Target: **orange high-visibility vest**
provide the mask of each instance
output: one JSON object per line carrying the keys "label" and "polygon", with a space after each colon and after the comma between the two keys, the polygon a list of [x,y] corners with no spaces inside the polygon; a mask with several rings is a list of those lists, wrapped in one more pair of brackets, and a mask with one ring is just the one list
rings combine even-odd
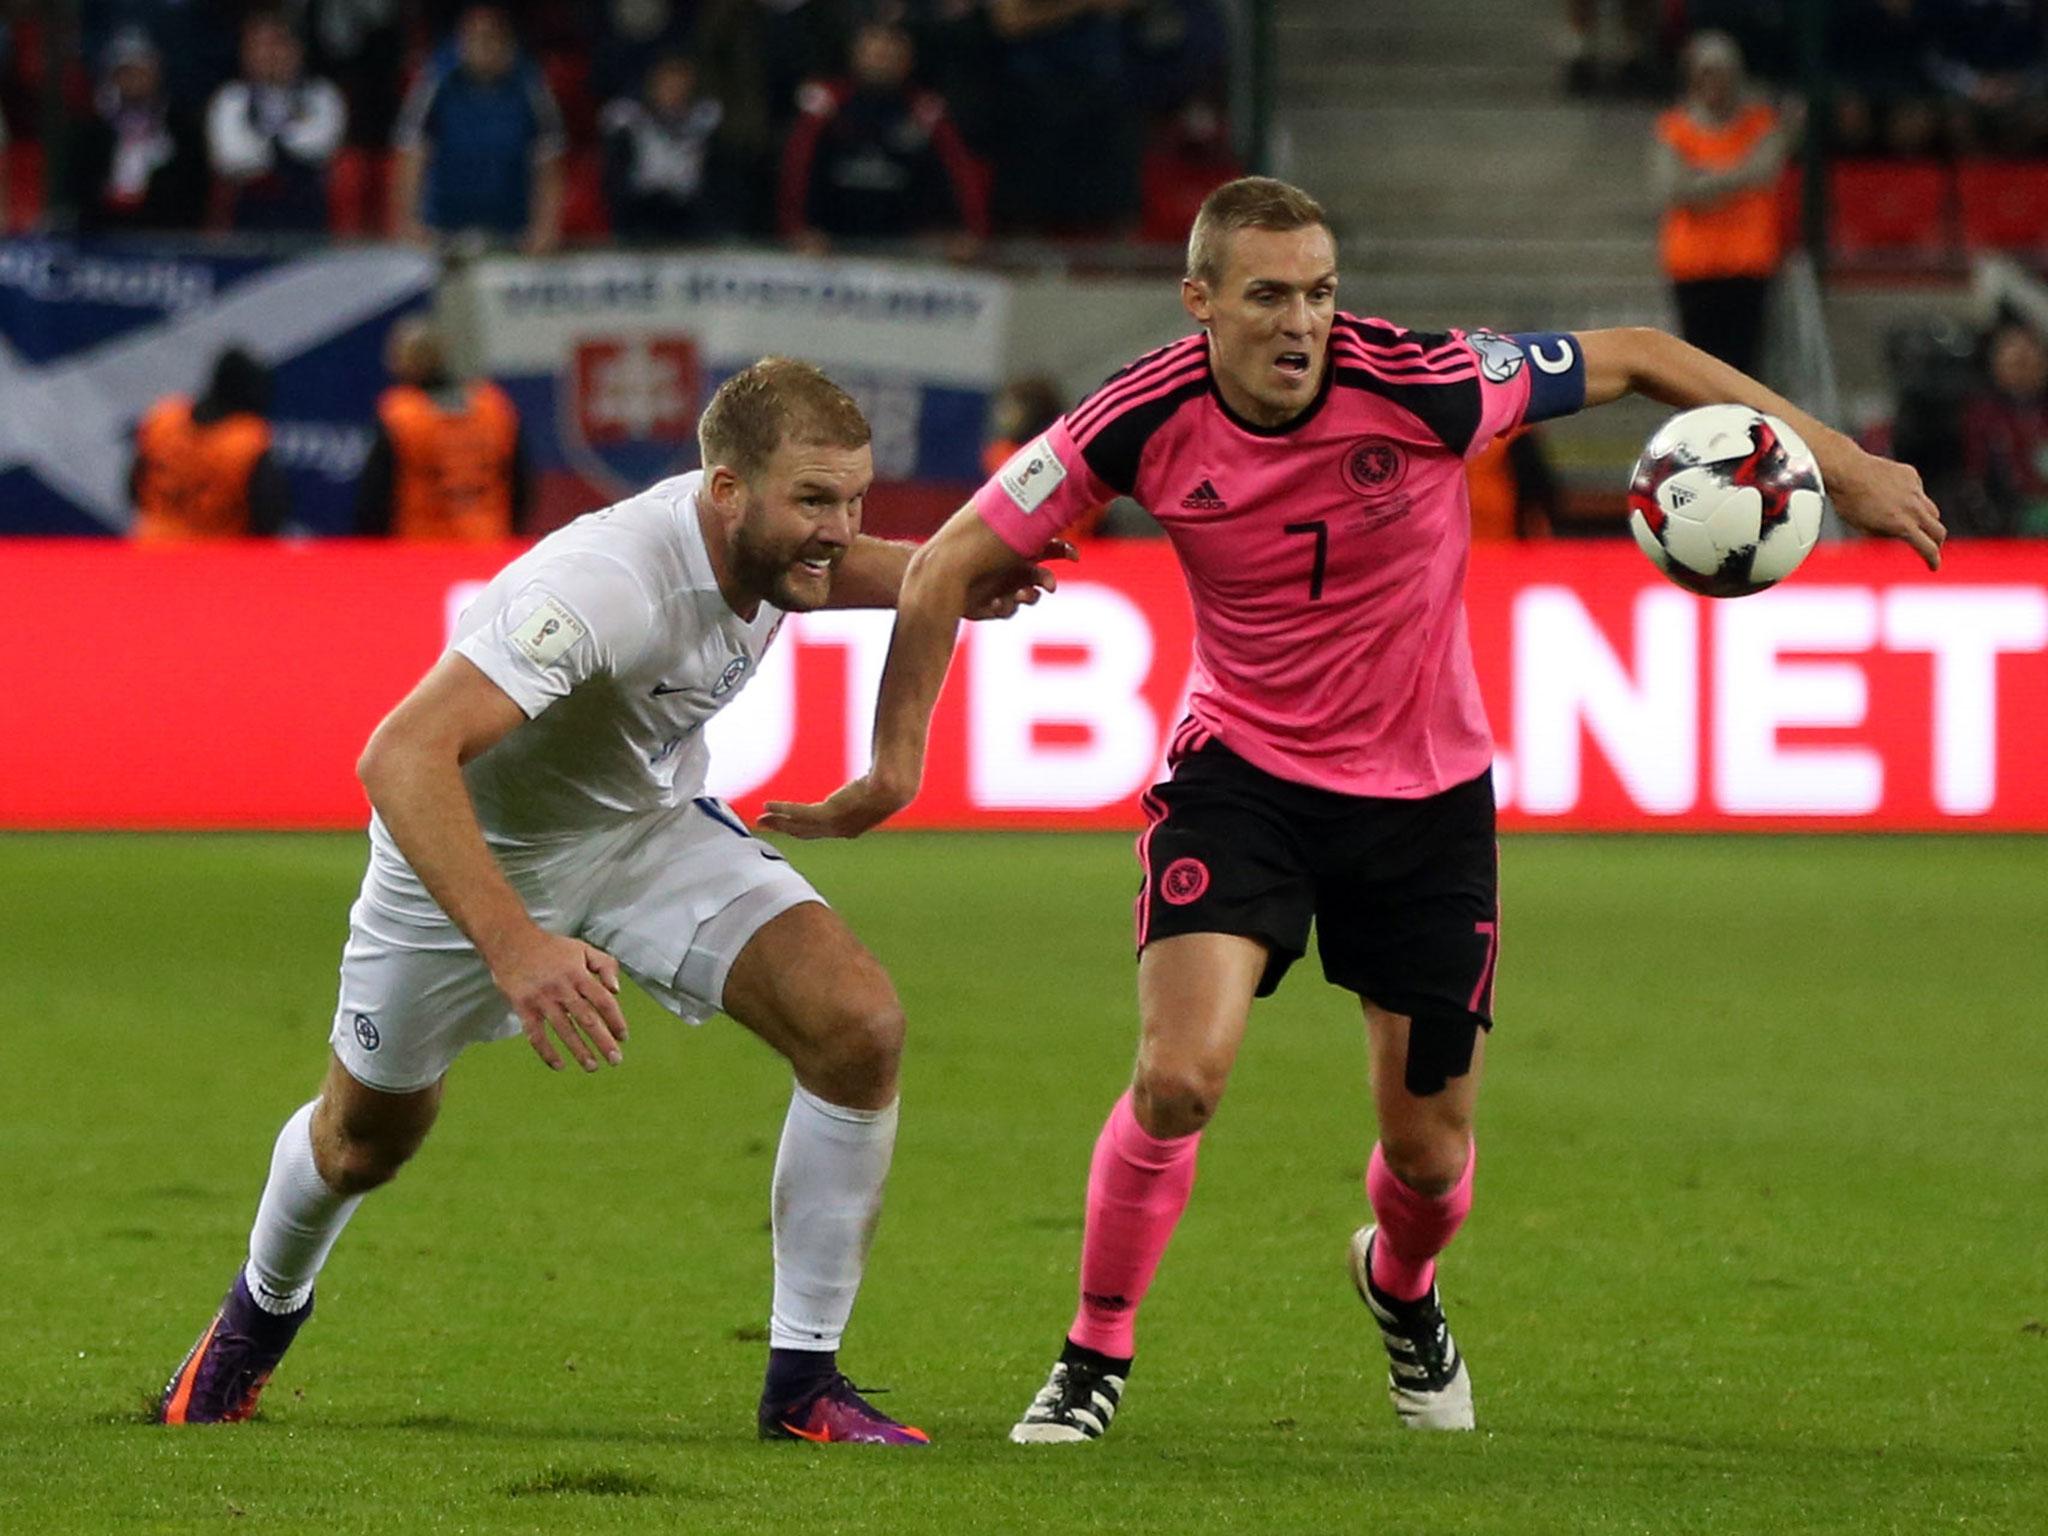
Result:
{"label": "orange high-visibility vest", "polygon": [[1474,542],[1511,541],[1517,537],[1518,487],[1509,455],[1511,442],[1525,429],[1519,429],[1495,439],[1466,465],[1472,538]]}
{"label": "orange high-visibility vest", "polygon": [[486,541],[509,538],[513,530],[513,469],[518,433],[518,413],[506,393],[487,380],[470,384],[462,410],[447,411],[422,389],[409,385],[393,386],[381,395],[376,409],[393,447],[393,536],[407,539]]}
{"label": "orange high-visibility vest", "polygon": [[136,519],[132,531],[137,540],[160,543],[239,538],[248,533],[250,518],[249,490],[254,469],[271,444],[268,424],[252,414],[234,414],[203,426],[193,420],[193,402],[185,396],[168,396],[145,415],[137,430]]}
{"label": "orange high-visibility vest", "polygon": [[[1707,206],[1669,208],[1662,217],[1661,256],[1667,274],[1675,283],[1735,276],[1767,277],[1776,271],[1781,254],[1776,190],[1768,185],[1733,193]],[[1693,170],[1726,171],[1740,164],[1757,144],[1777,127],[1778,115],[1770,105],[1755,102],[1718,127],[1703,126],[1680,108],[1667,111],[1657,119],[1656,133]]]}

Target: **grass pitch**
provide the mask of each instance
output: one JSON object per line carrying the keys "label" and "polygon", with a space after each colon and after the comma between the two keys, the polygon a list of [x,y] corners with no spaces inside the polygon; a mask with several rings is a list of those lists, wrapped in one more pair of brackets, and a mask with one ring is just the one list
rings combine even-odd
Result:
{"label": "grass pitch", "polygon": [[759,1445],[751,1438],[768,1282],[765,1191],[788,1081],[770,1054],[728,1022],[688,1031],[641,1001],[624,1071],[551,1076],[516,1041],[473,1053],[455,1069],[443,1122],[412,1169],[362,1210],[322,1281],[319,1311],[249,1427],[168,1433],[138,1420],[232,1274],[278,1123],[318,1082],[358,838],[1,838],[0,1323],[0,1531],[564,1531],[1900,1532],[2048,1531],[2048,845],[2025,841],[1510,840],[1505,852],[1507,921],[1474,1216],[1443,1270],[1448,1308],[1473,1369],[1481,1432],[1457,1438],[1403,1434],[1383,1400],[1383,1356],[1342,1268],[1370,1132],[1358,1016],[1305,965],[1262,1007],[1203,1159],[1197,1193],[1147,1308],[1125,1414],[1100,1446],[1020,1451],[1003,1436],[1052,1358],[1071,1307],[1085,1161],[1132,1054],[1129,846],[1124,839],[894,836],[795,854],[894,972],[913,1019],[903,1129],[887,1212],[844,1363],[938,1442],[921,1455]]}

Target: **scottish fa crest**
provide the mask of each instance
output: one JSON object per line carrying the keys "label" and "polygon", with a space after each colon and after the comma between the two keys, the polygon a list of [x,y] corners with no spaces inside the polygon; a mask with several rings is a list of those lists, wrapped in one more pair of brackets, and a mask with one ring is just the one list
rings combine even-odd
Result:
{"label": "scottish fa crest", "polygon": [[596,486],[614,494],[629,494],[690,467],[694,460],[695,429],[703,394],[702,370],[694,338],[683,335],[639,335],[585,339],[576,344],[561,394],[561,438],[572,465]]}

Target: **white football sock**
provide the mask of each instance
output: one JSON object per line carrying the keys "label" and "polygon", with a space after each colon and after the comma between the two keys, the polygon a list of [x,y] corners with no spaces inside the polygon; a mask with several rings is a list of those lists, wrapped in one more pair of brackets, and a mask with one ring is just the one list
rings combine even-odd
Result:
{"label": "white football sock", "polygon": [[320,1176],[314,1158],[311,1129],[315,1103],[307,1103],[287,1120],[277,1139],[250,1240],[250,1256],[244,1273],[252,1296],[264,1310],[279,1314],[298,1310],[312,1294],[314,1279],[363,1196],[344,1197],[332,1190]]}
{"label": "white football sock", "polygon": [[857,1293],[892,1157],[898,1118],[896,1102],[880,1110],[853,1109],[827,1103],[798,1085],[794,1090],[777,1157],[772,1190],[774,1277],[770,1338],[771,1347],[815,1351],[837,1350]]}

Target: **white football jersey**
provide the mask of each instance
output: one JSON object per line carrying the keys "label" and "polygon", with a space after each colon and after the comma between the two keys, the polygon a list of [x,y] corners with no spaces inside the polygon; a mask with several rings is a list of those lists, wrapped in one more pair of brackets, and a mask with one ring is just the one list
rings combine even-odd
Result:
{"label": "white football jersey", "polygon": [[[693,471],[581,518],[548,536],[501,571],[461,615],[452,646],[508,694],[530,718],[464,770],[487,839],[496,845],[544,842],[618,824],[620,817],[667,807],[703,794],[708,757],[702,726],[746,687],[783,619],[783,612],[765,601],[750,621],[734,613],[719,590],[699,523],[696,498],[702,475]],[[373,820],[373,837],[389,849],[388,834]]]}

